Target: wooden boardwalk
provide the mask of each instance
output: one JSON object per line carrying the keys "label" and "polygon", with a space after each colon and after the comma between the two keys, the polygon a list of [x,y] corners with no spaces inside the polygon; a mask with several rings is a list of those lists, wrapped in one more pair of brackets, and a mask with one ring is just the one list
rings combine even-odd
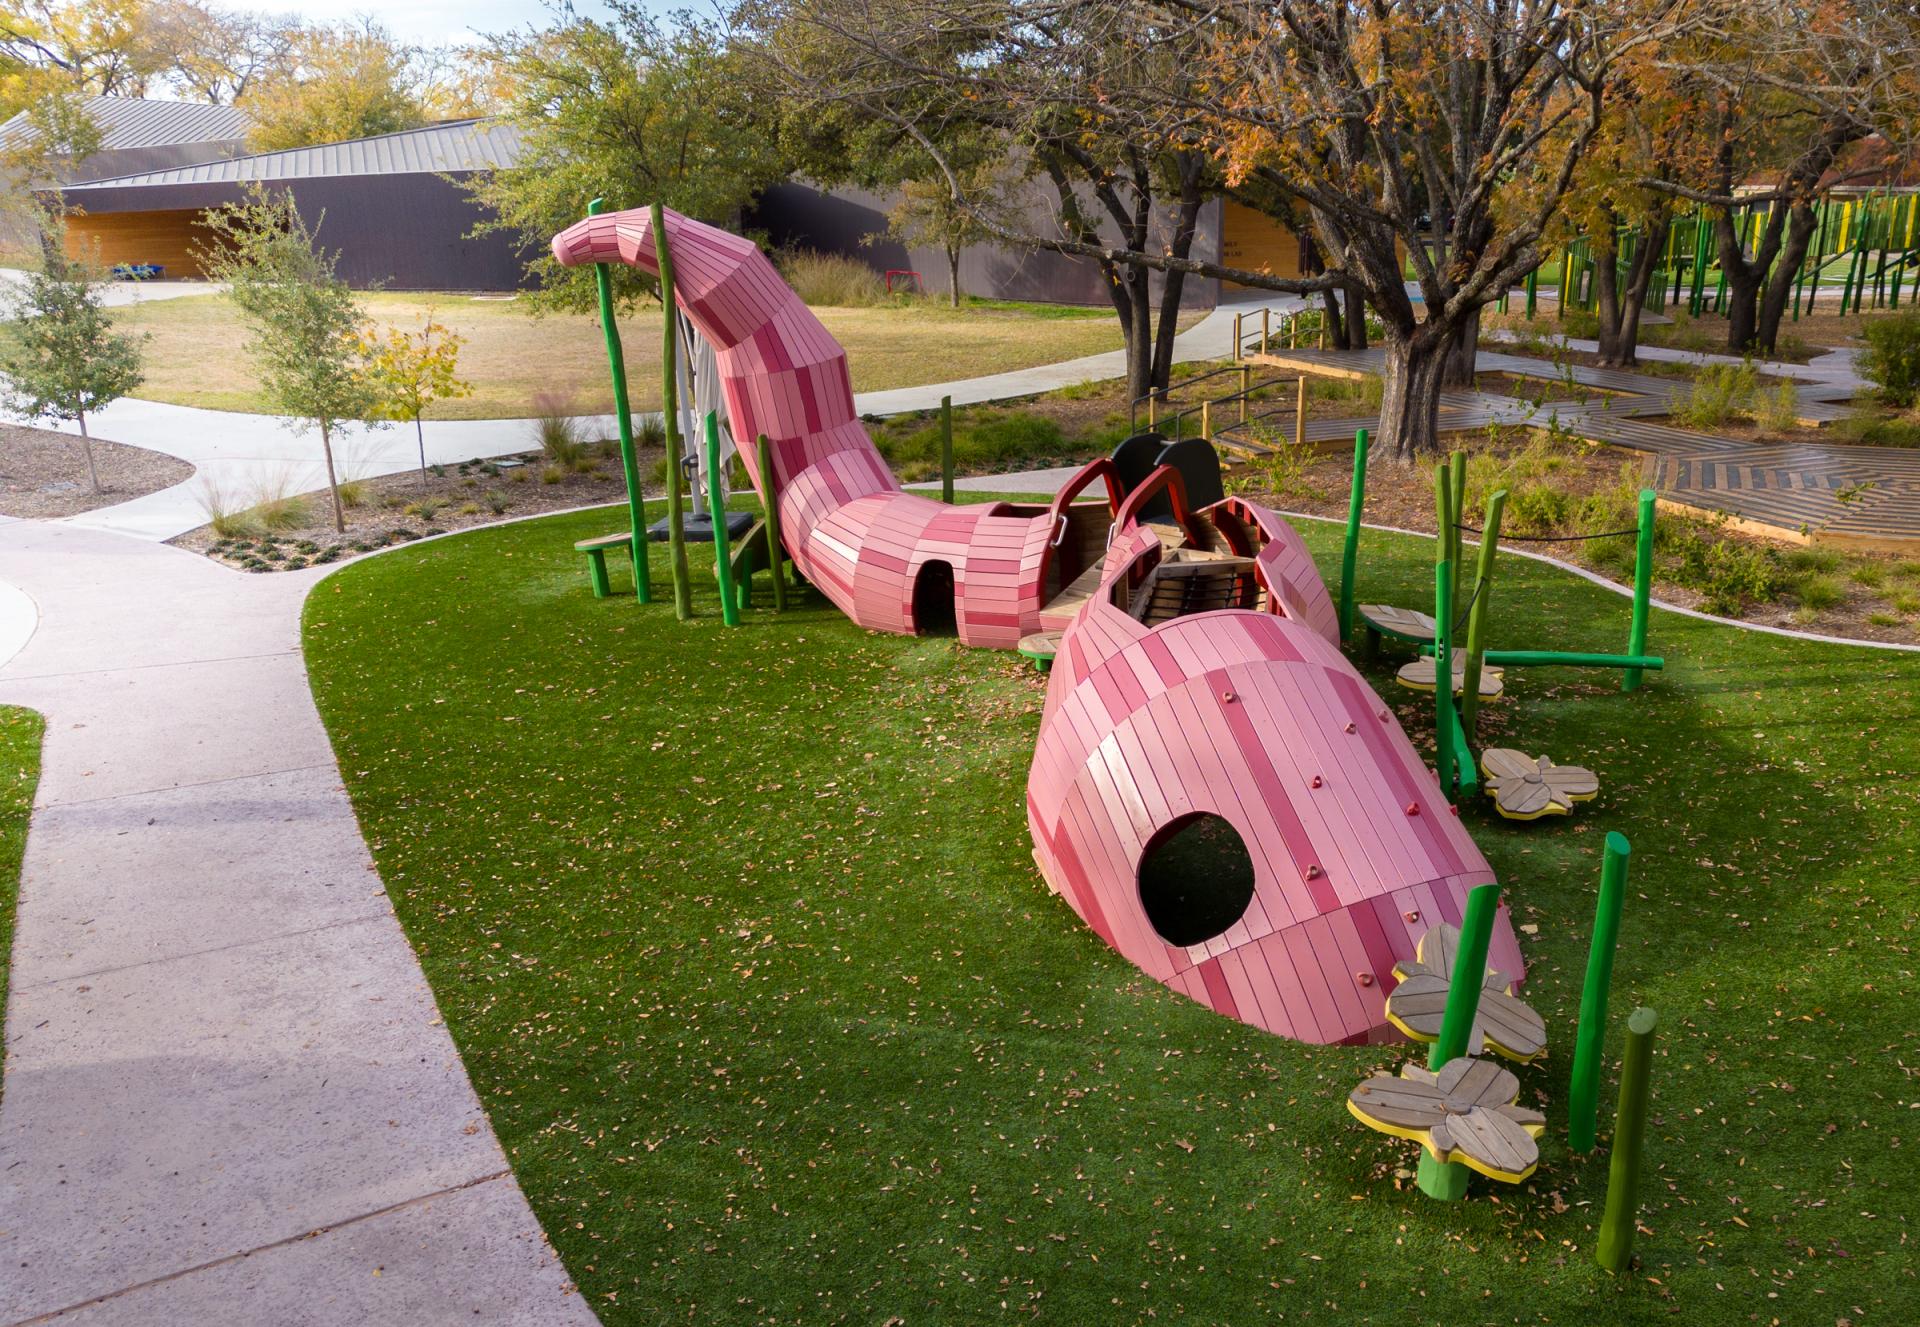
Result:
{"label": "wooden boardwalk", "polygon": [[[1920,550],[1920,451],[1849,445],[1756,442],[1696,432],[1651,421],[1670,414],[1687,381],[1626,370],[1602,369],[1481,350],[1476,369],[1548,381],[1568,381],[1610,394],[1596,399],[1534,405],[1518,398],[1485,392],[1448,392],[1441,397],[1440,432],[1475,433],[1494,425],[1557,426],[1572,436],[1649,453],[1653,459],[1654,486],[1671,507],[1720,515],[1757,532],[1809,542],[1897,552]],[[1364,351],[1293,350],[1249,357],[1253,362],[1282,370],[1351,380],[1382,371],[1385,354],[1374,347]],[[1853,387],[1834,382],[1798,382],[1796,418],[1804,425],[1817,426],[1847,416]],[[1230,454],[1257,459],[1287,442],[1231,425],[1216,432],[1216,442]],[[1308,422],[1307,441],[1322,444],[1349,442],[1358,428],[1377,428],[1377,416]]]}

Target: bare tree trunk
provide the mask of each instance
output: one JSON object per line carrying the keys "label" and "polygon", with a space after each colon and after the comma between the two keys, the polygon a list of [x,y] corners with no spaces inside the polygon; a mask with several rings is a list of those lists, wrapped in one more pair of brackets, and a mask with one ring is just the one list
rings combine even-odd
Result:
{"label": "bare tree trunk", "polygon": [[961,249],[957,246],[949,245],[946,250],[950,282],[950,305],[957,310],[961,305],[962,294],[960,280]]}
{"label": "bare tree trunk", "polygon": [[331,444],[331,425],[329,421],[321,420],[320,425],[324,458],[337,533],[345,534],[344,509],[339,491],[335,468],[334,456]]}
{"label": "bare tree trunk", "polygon": [[424,434],[420,415],[416,414],[414,418],[420,462],[420,473],[423,489],[427,487],[429,482],[424,445]]}
{"label": "bare tree trunk", "polygon": [[1454,389],[1471,389],[1474,385],[1477,360],[1477,347],[1481,310],[1477,306],[1455,327],[1447,342],[1442,371],[1442,386]]}
{"label": "bare tree trunk", "polygon": [[1385,366],[1379,430],[1375,445],[1381,454],[1408,465],[1439,451],[1437,417],[1444,371],[1453,328],[1433,329],[1430,324],[1422,324],[1410,335],[1399,335],[1389,326],[1385,347]]}
{"label": "bare tree trunk", "polygon": [[1805,260],[1812,236],[1817,226],[1817,217],[1810,204],[1796,202],[1789,215],[1784,246],[1760,298],[1755,333],[1756,347],[1769,356],[1776,353],[1781,323],[1794,289],[1798,274]]}
{"label": "bare tree trunk", "polygon": [[1368,348],[1365,296],[1363,289],[1357,281],[1348,280],[1343,283],[1340,294],[1344,312],[1343,322],[1344,338],[1341,344],[1343,348],[1350,350],[1364,350]]}
{"label": "bare tree trunk", "polygon": [[98,494],[103,491],[99,480],[87,425],[85,411],[80,411],[77,418],[93,493]]}
{"label": "bare tree trunk", "polygon": [[1644,302],[1658,258],[1665,245],[1668,223],[1663,216],[1650,230],[1629,263],[1626,287],[1620,288],[1617,261],[1601,260],[1594,264],[1598,310],[1599,358],[1605,367],[1630,367],[1637,363],[1637,339]]}

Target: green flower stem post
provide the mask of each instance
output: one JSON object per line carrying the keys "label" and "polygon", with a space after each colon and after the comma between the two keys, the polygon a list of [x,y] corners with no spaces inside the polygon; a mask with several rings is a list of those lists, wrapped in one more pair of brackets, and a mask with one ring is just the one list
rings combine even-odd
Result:
{"label": "green flower stem post", "polygon": [[718,479],[720,468],[720,443],[717,412],[708,411],[704,419],[704,452],[707,494],[716,564],[715,573],[721,601],[723,624],[730,627],[740,625],[740,609],[733,584],[731,550],[726,519],[726,509],[718,491]]}
{"label": "green flower stem post", "polygon": [[1608,1189],[1595,1254],[1599,1266],[1616,1275],[1626,1270],[1630,1258],[1638,1207],[1638,1192],[1648,1108],[1653,1045],[1658,1021],[1656,1010],[1638,1007],[1628,1019],[1628,1039],[1622,1066],[1619,1099],[1612,1138]]}
{"label": "green flower stem post", "polygon": [[692,617],[691,590],[683,526],[684,516],[681,467],[682,455],[676,369],[677,345],[677,309],[673,270],[666,233],[662,205],[657,202],[651,208],[651,235],[655,246],[664,316],[662,399],[667,469],[667,500],[668,538],[676,617],[684,622]]}
{"label": "green flower stem post", "polygon": [[757,438],[757,459],[765,521],[766,553],[772,580],[773,605],[776,613],[785,611],[785,580],[782,564],[782,547],[779,530],[778,495],[770,440],[763,432]]}
{"label": "green flower stem post", "polygon": [[[644,515],[644,495],[637,467],[623,349],[616,321],[609,266],[605,263],[595,263],[595,276],[599,313],[609,360],[623,473],[627,491],[630,514],[630,549],[637,602],[645,604],[651,601],[648,555]],[[588,204],[588,215],[600,215],[605,209],[605,198],[596,198]]]}
{"label": "green flower stem post", "polygon": [[[1475,888],[1469,893],[1440,1033],[1430,1050],[1427,1068],[1433,1072],[1465,1054],[1481,994],[1491,933],[1499,898],[1499,886],[1489,883]],[[1441,1163],[1423,1149],[1418,1163],[1417,1185],[1424,1194],[1443,1201],[1456,1201],[1464,1196],[1470,1172],[1462,1163]]]}
{"label": "green flower stem post", "polygon": [[1436,565],[1435,702],[1436,739],[1436,774],[1444,797],[1451,803],[1456,796],[1457,763],[1462,754],[1456,749],[1454,736],[1457,720],[1451,683],[1452,648],[1449,626],[1445,616],[1453,591],[1453,564],[1443,560]]}
{"label": "green flower stem post", "polygon": [[[1635,568],[1629,645],[1627,653],[1632,656],[1645,656],[1646,649],[1654,550],[1655,518],[1657,497],[1653,490],[1643,490],[1639,493]],[[1643,682],[1643,669],[1631,666],[1622,675],[1623,690],[1630,692],[1637,689]]]}
{"label": "green flower stem post", "polygon": [[1599,1080],[1614,957],[1617,944],[1631,849],[1627,838],[1611,830],[1606,837],[1600,887],[1581,1004],[1570,1080],[1568,1138],[1572,1152],[1590,1153],[1596,1145]]}
{"label": "green flower stem post", "polygon": [[1471,594],[1465,646],[1467,651],[1461,705],[1462,728],[1470,739],[1475,732],[1479,699],[1478,692],[1483,662],[1485,627],[1491,593],[1491,586],[1507,492],[1501,489],[1489,496],[1479,547],[1474,585]]}
{"label": "green flower stem post", "polygon": [[1356,432],[1348,514],[1343,546],[1338,621],[1341,640],[1345,642],[1350,636],[1355,609],[1355,585],[1357,570],[1357,555],[1365,494],[1369,431],[1363,428]]}
{"label": "green flower stem post", "polygon": [[953,418],[951,396],[942,396],[940,411],[940,453],[942,502],[952,504],[954,500]]}

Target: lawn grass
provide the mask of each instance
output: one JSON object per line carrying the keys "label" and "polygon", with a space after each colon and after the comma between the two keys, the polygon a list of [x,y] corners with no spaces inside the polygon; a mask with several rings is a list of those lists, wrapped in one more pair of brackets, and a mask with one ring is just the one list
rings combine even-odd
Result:
{"label": "lawn grass", "polygon": [[[952,310],[931,299],[903,305],[815,310],[827,328],[848,351],[856,391],[880,390],[1003,372],[1118,349],[1122,340],[1114,317],[1060,317],[1048,306],[979,305]],[[465,337],[459,372],[475,386],[474,395],[435,405],[428,418],[506,418],[529,415],[534,395],[550,391],[573,401],[580,414],[611,411],[606,352],[596,318],[556,314],[533,320],[519,301],[458,295],[371,293],[361,300],[375,322],[417,328],[428,315]],[[113,312],[119,326],[147,333],[145,382],[137,394],[148,399],[225,410],[264,410],[246,347],[247,331],[227,298],[211,295],[133,305]],[[658,306],[634,311],[620,320],[635,409],[657,409],[661,336]]]}
{"label": "lawn grass", "polygon": [[44,721],[37,712],[19,707],[0,706],[0,1015],[4,1015],[22,860],[31,809],[38,778]]}
{"label": "lawn grass", "polygon": [[[678,626],[668,606],[591,599],[570,542],[605,526],[588,512],[479,532],[367,560],[319,585],[307,604],[306,649],[319,703],[384,879],[522,1185],[603,1322],[1140,1322],[1889,1324],[1920,1321],[1914,940],[1920,835],[1914,786],[1920,657],[1786,640],[1656,612],[1651,645],[1669,664],[1629,697],[1611,672],[1515,671],[1485,735],[1598,769],[1603,796],[1570,820],[1520,826],[1465,812],[1507,888],[1553,1048],[1521,1081],[1553,1121],[1538,1175],[1519,1188],[1476,1182],[1470,1202],[1443,1207],[1411,1191],[1412,1147],[1361,1130],[1343,1108],[1350,1088],[1402,1051],[1301,1046],[1226,1020],[1164,990],[1103,946],[1036,877],[1021,800],[1044,681],[1017,657],[859,631],[815,595],[780,619],[759,608],[728,632],[697,569],[698,619]],[[1603,832],[1633,840],[1633,871],[1614,988],[1610,1065],[1634,1004],[1662,1011],[1638,1272],[1615,1283],[1590,1261],[1607,1160],[1568,1155],[1561,1116]],[[1627,632],[1624,599],[1517,557],[1502,567],[1491,645],[1619,650]],[[1432,593],[1430,541],[1368,534],[1361,599],[1416,603]],[[1430,732],[1421,700],[1391,685],[1389,663],[1370,675],[1419,741]],[[1303,527],[1324,567],[1337,560],[1336,526]]]}

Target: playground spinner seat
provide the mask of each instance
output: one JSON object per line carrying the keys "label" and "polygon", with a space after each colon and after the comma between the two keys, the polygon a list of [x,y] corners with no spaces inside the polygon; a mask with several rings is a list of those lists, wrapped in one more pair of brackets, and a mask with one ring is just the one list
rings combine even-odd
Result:
{"label": "playground spinner seat", "polygon": [[[1431,1044],[1439,1039],[1448,992],[1461,940],[1459,928],[1443,923],[1428,929],[1416,946],[1417,959],[1395,963],[1394,972],[1400,983],[1386,999],[1387,1020],[1414,1041]],[[1538,1058],[1546,1050],[1546,1027],[1540,1015],[1512,993],[1512,981],[1505,973],[1489,968],[1484,973],[1476,1017],[1468,1036],[1466,1054],[1477,1057],[1488,1046],[1505,1058],[1524,1063]]]}
{"label": "playground spinner seat", "polygon": [[1049,670],[1060,646],[1063,633],[1055,629],[1028,634],[1019,641],[1017,649],[1020,654],[1032,660],[1041,671]]}
{"label": "playground spinner seat", "polygon": [[631,551],[632,535],[623,531],[576,541],[573,548],[587,556],[590,584],[595,598],[606,598],[610,593],[610,584],[605,558],[607,550],[625,547]]}
{"label": "playground spinner seat", "polygon": [[1379,639],[1384,636],[1419,645],[1430,645],[1435,641],[1436,623],[1432,616],[1417,611],[1379,604],[1359,605],[1358,611],[1368,635],[1368,648],[1377,647]]}
{"label": "playground spinner seat", "polygon": [[1594,799],[1600,790],[1596,774],[1582,767],[1557,765],[1545,756],[1534,758],[1514,749],[1490,748],[1481,753],[1481,766],[1486,778],[1485,791],[1495,799],[1495,808],[1502,817],[1517,820],[1534,820],[1544,816],[1570,814],[1575,803]]}

